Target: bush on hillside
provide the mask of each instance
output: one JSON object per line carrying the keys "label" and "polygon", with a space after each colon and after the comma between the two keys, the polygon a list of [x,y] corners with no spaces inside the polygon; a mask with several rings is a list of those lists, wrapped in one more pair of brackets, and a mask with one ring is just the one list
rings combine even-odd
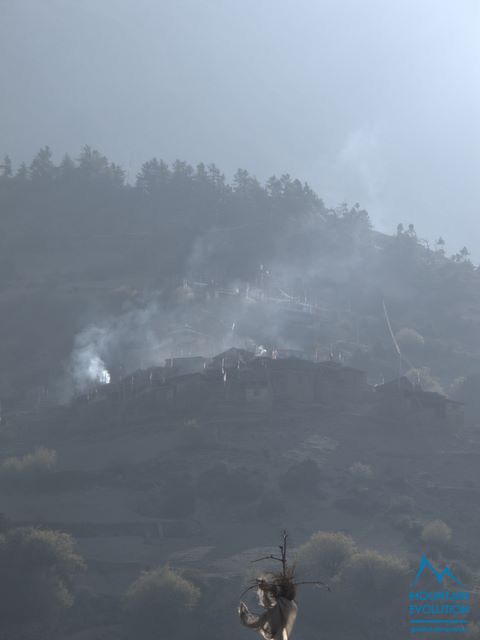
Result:
{"label": "bush on hillside", "polygon": [[200,597],[200,590],[189,581],[167,566],[143,572],[140,576],[128,589],[125,599],[125,609],[127,617],[127,626],[132,633],[132,637],[138,638],[140,633],[144,637],[173,637],[177,635],[181,637],[185,633],[193,611],[197,605]]}
{"label": "bush on hillside", "polygon": [[3,461],[1,467],[2,471],[7,473],[38,472],[51,470],[55,466],[57,455],[55,450],[39,447],[32,453],[17,457],[10,457]]}
{"label": "bush on hillside", "polygon": [[319,531],[311,536],[310,540],[308,541],[298,549],[297,560],[298,571],[307,576],[329,579],[335,578],[345,564],[356,551],[356,546],[352,538],[340,532],[329,532]]}
{"label": "bush on hillside", "polygon": [[41,447],[32,452],[23,456],[13,457],[9,457],[2,462],[0,469],[2,476],[11,478],[26,477],[32,477],[52,471],[56,463],[57,455],[55,450]]}
{"label": "bush on hillside", "polygon": [[443,520],[434,520],[424,524],[421,534],[421,538],[424,543],[438,549],[445,547],[451,540],[452,532],[449,526]]}
{"label": "bush on hillside", "polygon": [[50,621],[73,604],[73,597],[70,589],[71,575],[85,567],[82,558],[74,551],[74,541],[70,535],[56,531],[29,527],[11,529],[0,536],[0,625]]}

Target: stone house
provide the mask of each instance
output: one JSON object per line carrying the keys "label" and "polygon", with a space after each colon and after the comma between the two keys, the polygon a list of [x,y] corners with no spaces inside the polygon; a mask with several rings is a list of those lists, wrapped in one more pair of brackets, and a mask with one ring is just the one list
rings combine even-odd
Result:
{"label": "stone house", "polygon": [[378,400],[379,413],[399,418],[405,417],[411,422],[421,425],[433,425],[462,426],[464,421],[463,403],[452,400],[437,392],[425,391],[418,385],[413,384],[403,375],[402,377],[396,379],[375,387]]}

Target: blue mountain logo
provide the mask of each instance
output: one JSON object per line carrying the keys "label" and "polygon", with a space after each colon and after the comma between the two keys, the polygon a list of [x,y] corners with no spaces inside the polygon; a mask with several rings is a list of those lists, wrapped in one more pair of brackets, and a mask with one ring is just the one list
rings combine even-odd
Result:
{"label": "blue mountain logo", "polygon": [[425,555],[423,555],[421,561],[420,567],[413,584],[416,584],[425,570],[429,569],[437,579],[438,583],[442,584],[443,581],[446,576],[461,585],[461,580],[457,578],[447,565],[441,572],[429,561]]}

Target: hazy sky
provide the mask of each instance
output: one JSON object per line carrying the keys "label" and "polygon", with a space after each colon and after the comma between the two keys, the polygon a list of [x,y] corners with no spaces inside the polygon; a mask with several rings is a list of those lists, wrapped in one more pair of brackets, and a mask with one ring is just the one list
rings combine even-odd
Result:
{"label": "hazy sky", "polygon": [[394,230],[398,222],[414,222],[420,234],[431,240],[443,234],[451,252],[466,244],[480,259],[480,1],[471,0],[0,0],[0,154],[9,153],[15,162],[31,158],[41,145],[50,144],[58,159],[65,150],[75,155],[84,144],[94,145],[134,174],[140,163],[153,156],[215,163],[230,176],[237,167],[247,168],[261,179],[286,172],[308,181],[331,207],[343,200],[360,203],[370,210],[373,222],[381,229]]}

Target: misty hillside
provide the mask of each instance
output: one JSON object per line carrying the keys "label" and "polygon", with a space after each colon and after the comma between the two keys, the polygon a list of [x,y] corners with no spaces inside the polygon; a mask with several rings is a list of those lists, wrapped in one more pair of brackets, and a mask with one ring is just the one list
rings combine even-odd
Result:
{"label": "misty hillside", "polygon": [[[310,640],[318,638],[318,628],[340,640],[404,638],[407,589],[421,552],[452,568],[472,590],[480,581],[480,557],[475,543],[478,531],[479,385],[480,274],[465,249],[449,257],[442,239],[432,248],[418,238],[410,220],[389,236],[373,230],[367,212],[357,204],[329,209],[309,186],[285,174],[262,185],[245,171],[237,171],[230,185],[217,168],[148,160],[131,185],[123,170],[87,146],[75,161],[66,156],[57,167],[48,148],[14,171],[6,158],[0,183],[1,302],[0,555],[4,574],[0,638],[7,640],[147,640],[158,637],[159,628],[173,638],[245,638],[235,613],[239,595],[253,574],[252,561],[270,555],[284,526],[288,531],[300,580],[324,580],[332,589],[300,590],[298,633]],[[474,633],[480,616],[473,606],[470,627]]]}
{"label": "misty hillside", "polygon": [[410,211],[393,235],[381,234],[372,229],[367,212],[357,204],[329,208],[308,185],[285,174],[261,184],[245,170],[238,170],[230,184],[217,167],[176,162],[171,166],[157,159],[145,162],[132,185],[124,170],[90,147],[85,147],[75,160],[66,155],[57,166],[48,147],[44,147],[30,163],[14,168],[6,156],[0,180],[1,331],[6,338],[1,345],[0,398],[4,407],[32,406],[40,400],[61,401],[96,381],[98,361],[121,375],[177,355],[212,355],[229,346],[294,349],[338,357],[367,371],[372,382],[393,378],[398,372],[398,362],[383,310],[384,300],[403,355],[402,372],[421,379],[429,388],[455,394],[463,376],[480,371],[478,336],[480,321],[479,275],[465,248],[449,257],[442,238],[432,247],[417,237]]}
{"label": "misty hillside", "polygon": [[0,0],[0,370],[0,640],[433,640],[441,634],[480,640],[480,226],[478,222],[480,149],[479,2],[313,0]]}

